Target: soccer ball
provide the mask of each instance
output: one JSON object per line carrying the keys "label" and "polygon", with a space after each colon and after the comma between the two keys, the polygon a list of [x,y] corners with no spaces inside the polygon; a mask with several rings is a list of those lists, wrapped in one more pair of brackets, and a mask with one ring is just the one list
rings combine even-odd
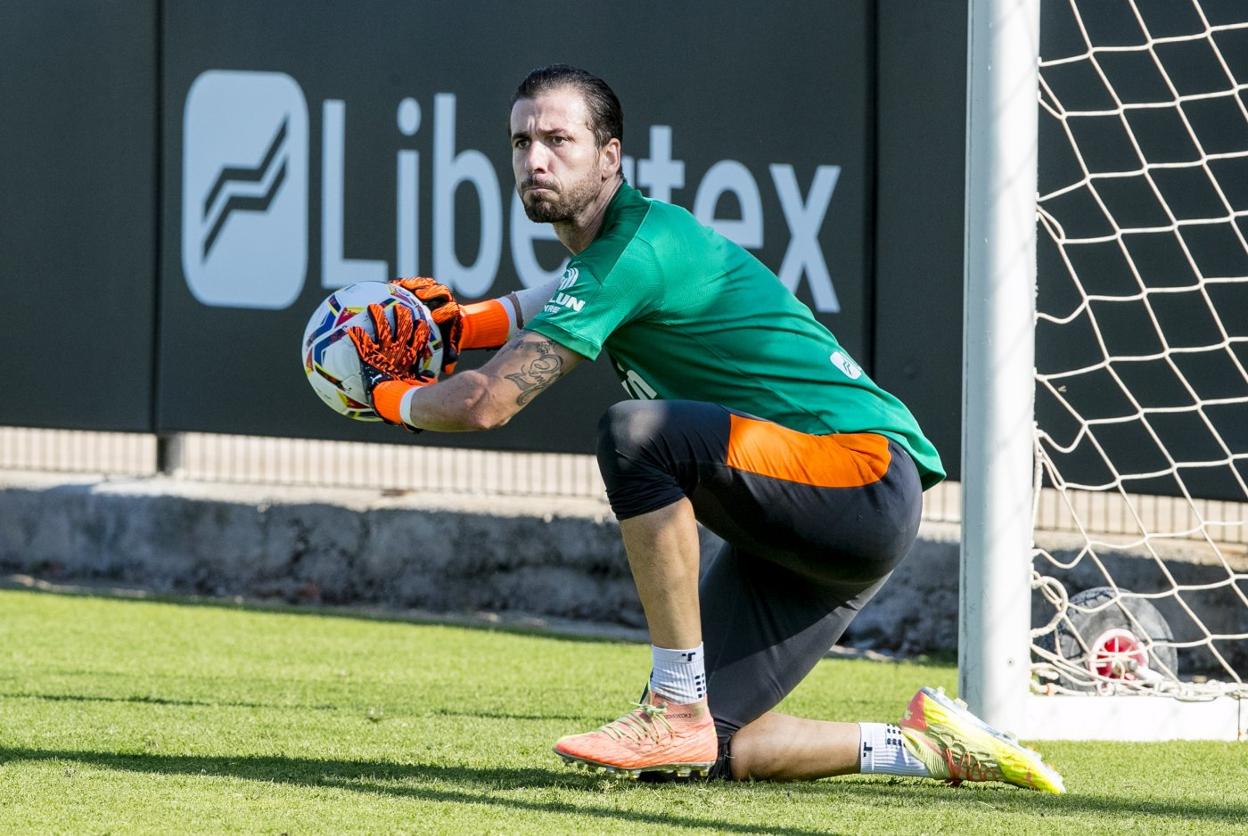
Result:
{"label": "soccer ball", "polygon": [[369,405],[361,364],[346,329],[359,325],[371,336],[376,336],[367,308],[372,303],[382,304],[391,327],[395,327],[395,307],[402,304],[411,310],[416,323],[427,322],[430,328],[429,348],[419,359],[417,370],[436,376],[440,368],[443,349],[442,339],[429,310],[416,296],[395,283],[361,282],[336,290],[317,307],[307,324],[302,341],[301,359],[308,381],[318,396],[335,411],[355,420],[375,422],[381,420]]}

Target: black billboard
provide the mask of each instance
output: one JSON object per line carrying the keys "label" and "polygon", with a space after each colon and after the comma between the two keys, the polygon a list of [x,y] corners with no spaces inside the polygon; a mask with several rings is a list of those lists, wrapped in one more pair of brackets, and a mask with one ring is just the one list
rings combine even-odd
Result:
{"label": "black billboard", "polygon": [[0,402],[0,424],[59,428],[151,431],[152,420],[156,274],[158,145],[157,120],[157,40],[155,0],[119,4],[43,0],[36,4],[0,4],[0,284],[5,300],[0,342],[0,375],[6,391]]}
{"label": "black billboard", "polygon": [[[191,430],[403,442],[403,434],[337,417],[314,397],[297,362],[298,346],[309,312],[335,286],[408,274],[434,275],[468,300],[495,296],[557,276],[566,254],[548,229],[525,220],[514,194],[506,126],[511,93],[530,68],[558,61],[580,65],[606,78],[623,100],[625,176],[649,195],[683,205],[751,250],[784,279],[853,353],[870,363],[872,295],[868,274],[872,218],[873,48],[875,17],[871,3],[753,4],[701,5],[548,3],[537,8],[500,3],[411,4],[202,3],[170,0],[163,12],[163,175],[158,426],[161,431]],[[596,419],[609,403],[625,397],[605,359],[561,382],[501,430],[471,437],[470,446],[578,452],[591,450]],[[416,443],[464,445],[464,436],[425,433]]]}

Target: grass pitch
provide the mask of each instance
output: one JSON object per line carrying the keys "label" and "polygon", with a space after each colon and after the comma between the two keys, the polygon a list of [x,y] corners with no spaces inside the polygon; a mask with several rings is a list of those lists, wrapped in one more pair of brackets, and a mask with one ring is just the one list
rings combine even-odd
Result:
{"label": "grass pitch", "polygon": [[[645,785],[598,777],[565,768],[549,750],[556,737],[614,719],[638,693],[650,661],[645,646],[343,617],[0,591],[0,831],[567,833],[710,831],[730,833],[902,832],[1248,832],[1248,744],[1043,744],[1037,747],[1064,773],[1070,794],[1055,798],[994,784],[953,788],[920,780],[853,777],[802,784]],[[824,660],[783,707],[790,712],[826,718],[895,720],[917,686],[955,684],[951,666]]]}

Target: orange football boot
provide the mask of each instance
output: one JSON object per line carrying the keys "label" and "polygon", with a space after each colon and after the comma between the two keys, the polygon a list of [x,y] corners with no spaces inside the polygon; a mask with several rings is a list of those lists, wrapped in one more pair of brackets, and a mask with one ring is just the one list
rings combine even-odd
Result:
{"label": "orange football boot", "polygon": [[705,700],[690,704],[672,703],[657,695],[649,694],[636,709],[592,732],[564,737],[557,741],[553,750],[569,765],[581,766],[592,771],[604,771],[636,779],[643,772],[671,773],[681,777],[693,775],[705,776],[718,758],[718,743],[713,720]]}

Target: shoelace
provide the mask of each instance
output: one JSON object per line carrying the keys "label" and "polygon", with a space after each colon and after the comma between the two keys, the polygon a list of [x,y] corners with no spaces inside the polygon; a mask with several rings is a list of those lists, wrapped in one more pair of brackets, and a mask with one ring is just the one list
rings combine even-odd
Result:
{"label": "shoelace", "polygon": [[[601,731],[614,740],[620,740],[626,737],[638,742],[648,737],[656,743],[673,733],[673,728],[666,716],[666,707],[647,703],[635,703],[640,711],[634,710],[616,720],[601,727]],[[660,722],[663,728],[659,731]]]}

